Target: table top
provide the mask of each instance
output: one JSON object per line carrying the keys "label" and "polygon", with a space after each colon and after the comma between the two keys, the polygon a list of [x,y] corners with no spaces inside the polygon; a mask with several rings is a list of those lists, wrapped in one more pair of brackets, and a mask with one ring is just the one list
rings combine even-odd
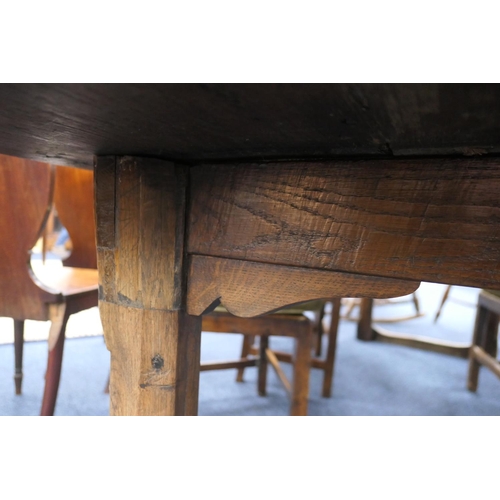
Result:
{"label": "table top", "polygon": [[381,157],[427,155],[482,155],[500,152],[500,85],[482,84],[0,84],[0,153],[59,164],[91,168],[93,155],[124,154],[155,157],[188,162],[211,161],[354,157]]}

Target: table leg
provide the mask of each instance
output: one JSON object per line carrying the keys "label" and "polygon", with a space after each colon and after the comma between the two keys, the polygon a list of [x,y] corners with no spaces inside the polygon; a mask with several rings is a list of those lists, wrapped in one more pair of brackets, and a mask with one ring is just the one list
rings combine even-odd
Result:
{"label": "table leg", "polygon": [[168,162],[146,158],[120,157],[99,157],[96,163],[95,180],[98,259],[100,286],[100,311],[107,346],[111,353],[110,408],[111,415],[195,415],[197,411],[200,353],[201,319],[185,312],[184,228],[185,224],[186,174],[183,169]]}
{"label": "table leg", "polygon": [[360,306],[360,317],[357,328],[357,339],[367,341],[375,340],[376,335],[372,328],[372,321],[373,299],[369,298],[362,298]]}

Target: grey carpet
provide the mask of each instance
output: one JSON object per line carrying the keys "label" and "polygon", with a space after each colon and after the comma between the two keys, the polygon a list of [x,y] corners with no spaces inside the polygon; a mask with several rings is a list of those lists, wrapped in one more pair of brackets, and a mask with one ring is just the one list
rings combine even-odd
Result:
{"label": "grey carpet", "polygon": [[[309,415],[500,415],[500,381],[486,369],[481,370],[479,390],[473,395],[466,388],[467,361],[443,355],[379,343],[366,343],[355,340],[355,323],[342,320],[339,334],[333,398],[320,398],[321,372],[312,369],[310,388]],[[63,374],[56,411],[56,415],[104,415],[108,413],[109,398],[103,392],[109,368],[109,354],[101,337],[67,339],[63,364]],[[199,415],[288,415],[289,403],[285,393],[274,373],[270,369],[267,397],[259,397],[256,393],[256,372],[254,367],[246,371],[245,383],[235,383],[235,370],[201,373]],[[46,342],[28,342],[25,346],[25,362],[23,395],[15,397],[13,389],[13,345],[0,345],[0,415],[37,415],[40,407],[47,350]],[[423,334],[460,341],[471,339],[474,310],[451,302],[447,304],[437,325],[433,325],[432,317],[442,289],[426,290],[423,302],[427,315],[422,318],[385,327],[398,331]],[[202,360],[233,359],[240,351],[241,339],[239,335],[204,333],[202,343]],[[376,316],[394,315],[412,311],[408,305],[377,307]],[[272,339],[272,345],[283,350],[291,346],[290,339]],[[474,301],[478,291],[468,289],[465,297]],[[455,295],[464,292],[457,287]],[[284,366],[285,371],[290,374],[289,366]]]}

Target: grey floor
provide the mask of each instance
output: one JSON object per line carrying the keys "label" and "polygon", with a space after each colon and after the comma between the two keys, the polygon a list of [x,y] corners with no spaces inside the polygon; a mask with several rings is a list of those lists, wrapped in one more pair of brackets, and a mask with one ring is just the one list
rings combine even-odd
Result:
{"label": "grey floor", "polygon": [[[365,343],[355,339],[355,323],[344,320],[340,324],[333,398],[320,398],[321,372],[312,369],[310,388],[309,415],[500,415],[500,381],[484,368],[481,372],[479,390],[475,395],[466,390],[467,361],[443,355],[379,343]],[[109,369],[109,354],[104,345],[102,336],[81,338],[69,338],[66,342],[61,383],[56,411],[56,415],[104,415],[108,413],[109,398],[103,391]],[[235,370],[202,373],[200,379],[199,415],[288,415],[289,403],[285,393],[274,373],[270,370],[267,397],[259,397],[256,393],[256,370],[251,368],[247,370],[244,384],[235,383]],[[418,293],[426,316],[415,320],[384,326],[392,330],[416,333],[459,341],[470,341],[475,311],[473,307],[457,304],[455,298],[474,304],[478,290],[457,287],[452,289],[452,300],[446,304],[439,322],[434,326],[432,319],[443,290],[442,286],[424,284]],[[47,350],[46,341],[32,341],[25,344],[25,371],[22,397],[14,395],[12,378],[13,364],[13,346],[9,344],[0,345],[0,415],[37,415],[40,407]],[[202,341],[202,360],[230,359],[237,356],[241,345],[241,336],[209,333],[204,333]],[[412,305],[405,303],[397,306],[381,306],[376,308],[374,317],[391,317],[412,312]],[[282,349],[291,347],[289,339],[272,339],[272,346]]]}

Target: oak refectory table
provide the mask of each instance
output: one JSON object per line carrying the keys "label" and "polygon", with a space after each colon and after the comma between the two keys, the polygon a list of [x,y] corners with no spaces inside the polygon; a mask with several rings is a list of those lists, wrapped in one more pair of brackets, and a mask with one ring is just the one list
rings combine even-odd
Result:
{"label": "oak refectory table", "polygon": [[242,84],[88,85],[64,84],[0,85],[0,90],[0,153],[64,165],[95,169],[95,200],[100,288],[100,310],[107,346],[111,353],[111,415],[193,415],[197,413],[201,314],[221,303],[233,314],[251,317],[302,301],[330,297],[392,297],[412,293],[422,281],[500,289],[500,85],[396,84]]}

